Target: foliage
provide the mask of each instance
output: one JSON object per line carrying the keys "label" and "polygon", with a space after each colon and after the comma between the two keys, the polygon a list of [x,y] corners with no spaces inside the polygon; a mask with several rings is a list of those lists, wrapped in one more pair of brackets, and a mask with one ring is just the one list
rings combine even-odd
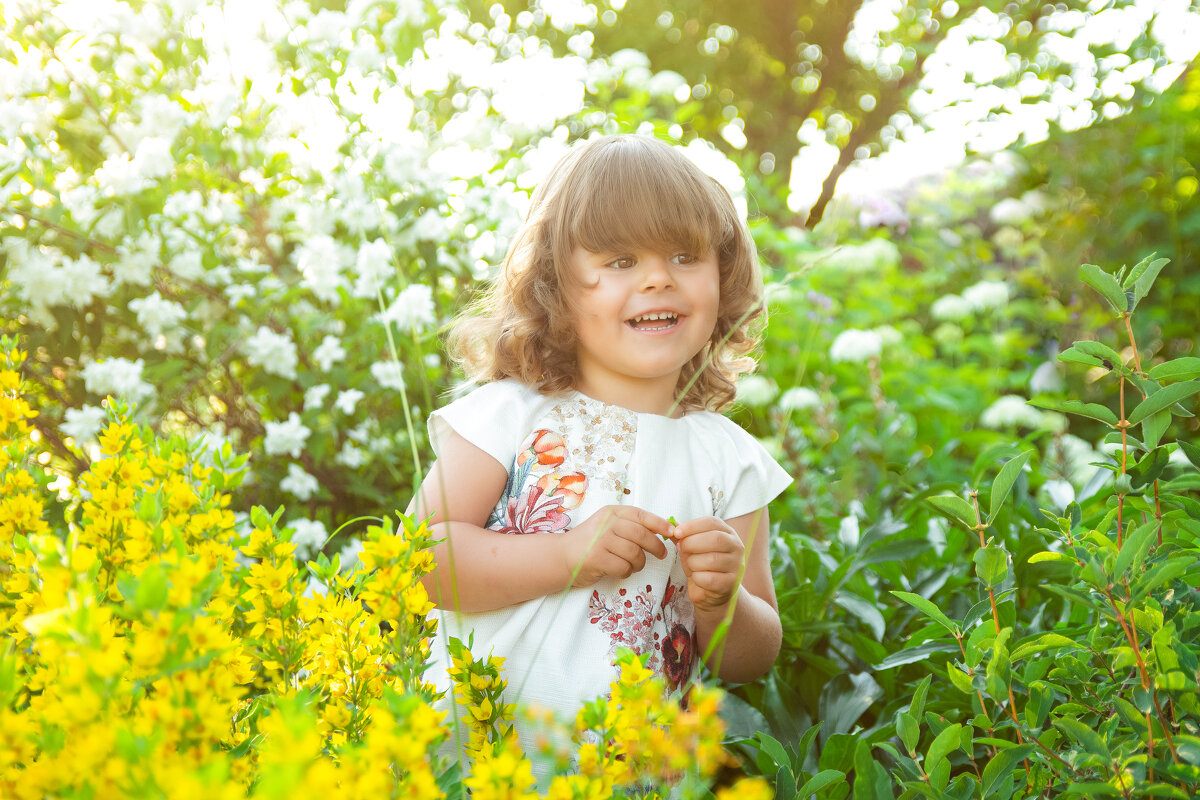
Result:
{"label": "foliage", "polygon": [[[794,158],[805,145],[829,144],[837,155],[819,197],[803,221],[810,229],[820,221],[840,177],[854,161],[877,155],[943,116],[954,115],[952,125],[971,125],[973,139],[988,139],[984,126],[990,115],[1005,116],[1044,102],[1046,119],[1094,117],[1093,107],[1113,116],[1149,93],[1150,76],[1171,61],[1155,25],[1172,25],[1168,15],[1140,14],[1130,2],[1106,3],[1101,16],[1087,2],[935,2],[920,0],[892,3],[769,0],[755,3],[730,3],[717,0],[637,0],[597,3],[572,12],[569,4],[553,4],[535,12],[518,0],[493,1],[466,3],[476,23],[508,30],[510,24],[551,44],[559,54],[620,57],[633,63],[645,53],[644,71],[680,77],[659,91],[681,102],[664,106],[639,84],[617,90],[614,100],[637,121],[663,114],[681,131],[717,142],[757,184],[760,205],[779,223],[790,221],[788,197]],[[945,112],[955,105],[972,105],[969,116]],[[1099,32],[1109,24],[1122,26],[1121,37]],[[971,62],[969,69],[954,65],[959,58]],[[1002,133],[1010,143],[1017,134]]]}
{"label": "foliage", "polygon": [[[431,568],[428,530],[405,517],[377,520],[367,530],[358,567],[344,572],[324,557],[301,571],[280,514],[254,508],[249,531],[238,528],[228,494],[246,465],[226,447],[207,467],[197,450],[178,437],[159,438],[127,421],[127,410],[117,408],[100,437],[101,454],[76,485],[50,490],[28,420],[36,416],[21,394],[22,354],[7,337],[0,344],[0,687],[0,795],[16,798],[117,796],[322,797],[443,797],[536,798],[531,763],[512,738],[513,708],[492,703],[500,666],[459,647],[454,658],[464,669],[454,690],[482,734],[470,742],[471,769],[463,773],[444,748],[446,712],[422,677],[430,645],[429,600],[419,579]],[[712,775],[726,762],[717,688],[696,687],[689,710],[667,699],[664,684],[627,651],[609,696],[586,706],[564,740],[577,743],[575,756],[559,747],[529,756],[558,764],[563,773],[546,781],[547,796],[557,798],[658,797],[671,785],[687,797],[704,797]],[[65,502],[66,526],[48,525],[46,507]],[[752,781],[732,792],[763,790]]]}
{"label": "foliage", "polygon": [[[1035,437],[983,449],[965,493],[943,493],[920,459],[880,480],[883,507],[860,534],[857,517],[834,532],[786,536],[788,551],[776,571],[789,649],[804,667],[788,669],[786,657],[756,699],[768,730],[745,738],[745,751],[767,775],[775,771],[778,796],[845,797],[848,790],[839,780],[824,784],[823,770],[851,771],[855,797],[1165,796],[1192,797],[1200,784],[1200,706],[1195,701],[1200,672],[1200,619],[1197,610],[1200,456],[1191,436],[1171,436],[1181,422],[1190,428],[1200,369],[1190,356],[1146,365],[1131,338],[1124,357],[1103,342],[1081,340],[1058,357],[1114,378],[1115,407],[1039,395],[1033,405],[1087,418],[1109,429],[1107,455],[1096,454],[1095,475],[1064,495],[1037,491],[1037,480],[1050,485],[1052,447],[1030,449]],[[1079,273],[1110,305],[1119,327],[1132,337],[1134,314],[1167,260],[1148,258],[1114,275],[1088,264]],[[816,426],[827,429],[846,412],[816,397]],[[865,355],[876,399],[883,402],[878,355]],[[924,524],[931,512],[950,521],[954,528]],[[804,680],[815,671],[825,672],[824,681]],[[820,790],[795,788],[812,780]]]}
{"label": "foliage", "polygon": [[1124,264],[1136,263],[1145,253],[1159,249],[1175,256],[1159,278],[1160,291],[1173,299],[1169,306],[1151,306],[1141,317],[1136,333],[1145,352],[1169,358],[1190,354],[1195,331],[1200,327],[1200,309],[1194,301],[1200,289],[1200,277],[1194,267],[1200,257],[1200,166],[1196,155],[1200,150],[1200,72],[1193,63],[1162,95],[1144,102],[1126,114],[1071,133],[1058,132],[1026,153],[1031,167],[1019,183],[1038,187],[1053,200],[1046,221],[1047,266],[1059,284],[1070,285],[1075,277],[1055,267],[1105,259]]}

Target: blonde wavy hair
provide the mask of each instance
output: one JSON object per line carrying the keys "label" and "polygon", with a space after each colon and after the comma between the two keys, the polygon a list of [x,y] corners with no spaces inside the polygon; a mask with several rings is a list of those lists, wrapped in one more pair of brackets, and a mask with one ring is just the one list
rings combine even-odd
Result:
{"label": "blonde wavy hair", "polygon": [[734,400],[737,375],[752,370],[765,316],[762,279],[753,240],[726,190],[673,146],[645,135],[620,135],[592,139],[573,148],[555,166],[533,195],[528,213],[495,280],[452,324],[447,341],[448,353],[479,383],[513,377],[549,396],[577,387],[575,318],[567,286],[577,281],[570,265],[570,256],[577,246],[591,252],[618,253],[647,248],[718,254],[720,293],[717,321],[710,342],[683,367],[675,393],[682,408],[721,411]]}

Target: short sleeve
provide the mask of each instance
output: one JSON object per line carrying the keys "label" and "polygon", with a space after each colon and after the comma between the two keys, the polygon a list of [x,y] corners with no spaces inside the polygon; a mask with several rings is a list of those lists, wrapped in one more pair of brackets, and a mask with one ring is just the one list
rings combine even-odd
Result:
{"label": "short sleeve", "polygon": [[732,443],[732,451],[725,459],[726,472],[725,481],[726,492],[723,518],[731,519],[763,508],[780,494],[792,483],[793,479],[775,460],[759,441],[735,423],[721,416],[721,423],[728,441]]}
{"label": "short sleeve", "polygon": [[454,432],[492,457],[507,470],[511,467],[517,445],[514,437],[520,436],[525,429],[522,425],[529,413],[532,400],[537,397],[536,392],[515,381],[503,380],[486,384],[432,413],[428,421],[430,442],[435,454],[440,454],[442,443]]}

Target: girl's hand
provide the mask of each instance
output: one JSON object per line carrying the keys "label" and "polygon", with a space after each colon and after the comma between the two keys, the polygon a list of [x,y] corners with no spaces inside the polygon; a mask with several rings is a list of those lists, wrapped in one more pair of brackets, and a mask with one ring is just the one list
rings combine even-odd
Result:
{"label": "girl's hand", "polygon": [[647,552],[660,559],[667,557],[667,550],[660,536],[667,536],[671,527],[666,520],[636,507],[613,505],[599,510],[578,526],[559,536],[566,568],[571,576],[571,588],[591,586],[605,576],[626,578],[642,569],[645,565]]}
{"label": "girl's hand", "polygon": [[724,612],[739,587],[738,578],[743,565],[745,547],[737,532],[724,520],[711,516],[694,519],[674,527],[673,537],[677,543],[681,563],[688,580],[688,597],[700,613]]}

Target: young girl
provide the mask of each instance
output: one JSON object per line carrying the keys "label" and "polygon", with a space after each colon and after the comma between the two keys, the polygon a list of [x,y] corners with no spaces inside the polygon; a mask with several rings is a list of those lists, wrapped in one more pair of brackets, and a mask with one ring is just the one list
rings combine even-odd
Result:
{"label": "young girl", "polygon": [[608,692],[616,649],[626,646],[644,655],[673,691],[685,691],[722,620],[732,620],[708,665],[723,679],[744,683],[766,673],[780,649],[781,629],[769,564],[767,504],[792,480],[750,435],[716,412],[733,401],[736,375],[754,367],[747,355],[757,343],[755,322],[763,315],[762,284],[753,241],[725,191],[676,149],[651,137],[617,136],[591,140],[567,153],[536,192],[522,229],[489,293],[451,330],[450,351],[482,386],[433,414],[428,425],[437,459],[418,491],[415,511],[434,525],[436,570],[425,578],[439,624],[429,679],[446,689],[446,637],[473,638],[473,654],[502,656],[509,684],[506,701],[552,709],[569,722],[584,702]]}

